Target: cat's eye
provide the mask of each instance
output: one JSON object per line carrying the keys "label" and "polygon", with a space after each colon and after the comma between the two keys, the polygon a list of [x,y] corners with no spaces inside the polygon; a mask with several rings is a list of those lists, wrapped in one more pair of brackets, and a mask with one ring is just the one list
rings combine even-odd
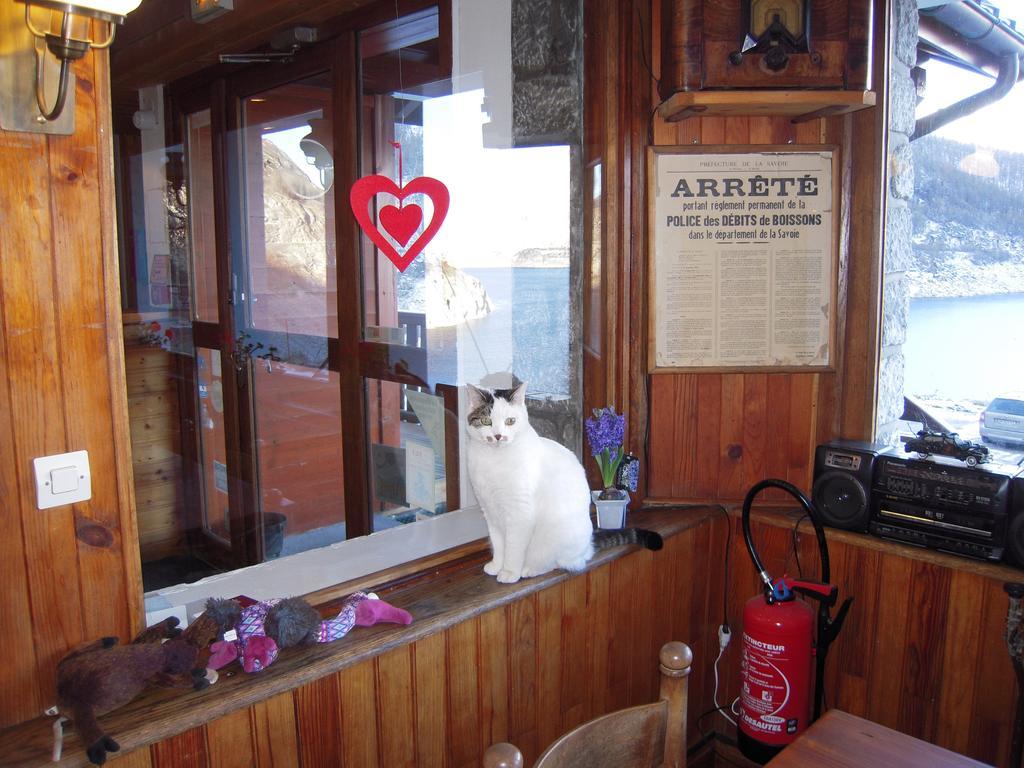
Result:
{"label": "cat's eye", "polygon": [[491,426],[492,422],[490,417],[484,417],[480,419],[482,426]]}
{"label": "cat's eye", "polygon": [[516,417],[509,417],[505,419],[505,424],[506,426],[510,426],[514,425],[516,421]]}

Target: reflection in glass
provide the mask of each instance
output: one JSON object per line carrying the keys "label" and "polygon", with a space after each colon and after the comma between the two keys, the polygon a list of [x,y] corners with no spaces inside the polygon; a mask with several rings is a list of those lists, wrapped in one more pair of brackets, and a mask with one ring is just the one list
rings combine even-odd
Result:
{"label": "reflection in glass", "polygon": [[216,322],[218,318],[216,266],[216,253],[214,209],[213,167],[210,110],[206,109],[187,115],[187,127],[186,161],[188,172],[188,217],[191,254],[194,320]]}
{"label": "reflection in glass", "polygon": [[342,423],[340,409],[339,378],[336,372],[256,356],[252,361],[259,486],[259,505],[265,529],[265,557],[269,559],[327,545],[345,539],[345,517],[341,438]]}
{"label": "reflection in glass", "polygon": [[199,436],[199,454],[202,524],[205,530],[226,544],[230,542],[230,514],[228,496],[227,456],[224,419],[224,394],[221,356],[219,350],[197,347],[195,361],[198,423],[195,428]]}
{"label": "reflection in glass", "polygon": [[337,335],[336,279],[331,98],[327,75],[319,75],[265,91],[244,100],[243,156],[246,210],[245,227],[247,262],[245,295],[251,328],[321,337]]}

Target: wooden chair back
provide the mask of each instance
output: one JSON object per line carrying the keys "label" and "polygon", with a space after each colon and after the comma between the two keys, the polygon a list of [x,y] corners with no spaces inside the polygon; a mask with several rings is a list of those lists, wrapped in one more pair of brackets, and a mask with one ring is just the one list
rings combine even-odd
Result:
{"label": "wooden chair back", "polygon": [[[692,664],[692,651],[682,642],[669,642],[660,651],[660,670],[662,674],[659,701],[613,712],[584,723],[556,740],[539,758],[534,768],[654,768],[661,765],[670,768],[686,768],[687,677]],[[484,768],[523,768],[523,757],[517,748],[507,742],[490,746],[484,757]]]}

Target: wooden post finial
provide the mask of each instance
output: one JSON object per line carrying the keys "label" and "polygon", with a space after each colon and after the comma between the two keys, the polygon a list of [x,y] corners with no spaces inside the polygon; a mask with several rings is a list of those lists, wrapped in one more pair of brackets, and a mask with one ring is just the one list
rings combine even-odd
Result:
{"label": "wooden post finial", "polygon": [[524,760],[520,751],[513,745],[509,743],[503,742],[492,745],[485,751],[483,763],[484,768],[523,768],[524,764]]}
{"label": "wooden post finial", "polygon": [[684,643],[677,641],[665,643],[660,652],[660,662],[661,670],[664,674],[675,677],[685,676],[689,674],[693,656],[691,649]]}

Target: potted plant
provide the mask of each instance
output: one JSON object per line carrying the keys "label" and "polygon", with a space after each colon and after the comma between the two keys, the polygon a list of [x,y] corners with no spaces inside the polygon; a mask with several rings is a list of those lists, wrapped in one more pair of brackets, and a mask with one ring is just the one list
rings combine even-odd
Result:
{"label": "potted plant", "polygon": [[593,410],[593,417],[585,420],[586,435],[591,451],[601,473],[603,488],[598,491],[592,491],[592,498],[597,509],[598,528],[618,528],[624,526],[626,507],[629,501],[627,490],[635,490],[639,463],[637,459],[624,451],[625,416],[615,412],[614,407]]}

